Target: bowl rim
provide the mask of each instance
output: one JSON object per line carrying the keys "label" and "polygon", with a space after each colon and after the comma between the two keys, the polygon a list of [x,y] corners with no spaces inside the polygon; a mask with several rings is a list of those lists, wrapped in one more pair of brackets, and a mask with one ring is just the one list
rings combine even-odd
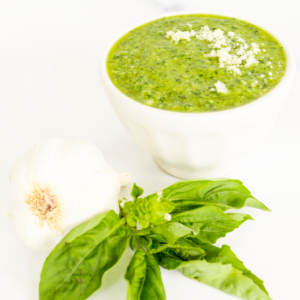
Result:
{"label": "bowl rim", "polygon": [[[112,39],[106,47],[101,57],[99,65],[100,74],[104,84],[108,85],[109,88],[113,89],[116,94],[120,97],[130,106],[143,111],[157,115],[160,114],[164,117],[172,117],[189,116],[189,118],[215,118],[232,117],[238,114],[246,113],[250,111],[255,110],[271,101],[272,101],[273,95],[279,91],[282,87],[292,81],[295,70],[295,61],[293,52],[283,37],[273,31],[273,30],[261,22],[254,22],[245,18],[239,18],[235,16],[213,12],[208,12],[196,10],[191,11],[179,11],[161,14],[147,19],[132,26],[123,31]],[[238,107],[220,111],[204,112],[185,112],[166,110],[145,105],[127,96],[118,89],[111,80],[108,74],[107,67],[107,58],[111,49],[119,39],[132,30],[152,21],[166,17],[181,15],[187,15],[189,14],[195,14],[210,15],[234,18],[245,21],[251,24],[259,27],[266,31],[278,40],[283,47],[285,51],[287,63],[285,73],[280,82],[270,91],[261,97],[251,102]]]}

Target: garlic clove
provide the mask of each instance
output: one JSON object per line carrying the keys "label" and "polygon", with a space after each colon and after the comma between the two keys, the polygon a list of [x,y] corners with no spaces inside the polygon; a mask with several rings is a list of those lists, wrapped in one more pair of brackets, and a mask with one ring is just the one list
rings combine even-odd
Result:
{"label": "garlic clove", "polygon": [[14,205],[12,218],[19,236],[27,246],[35,250],[50,250],[69,230],[99,213],[113,209],[118,213],[118,196],[121,184],[118,175],[105,161],[100,150],[94,145],[85,141],[68,141],[57,138],[53,138],[40,141],[29,151],[18,158],[10,171],[11,181],[14,191]]}

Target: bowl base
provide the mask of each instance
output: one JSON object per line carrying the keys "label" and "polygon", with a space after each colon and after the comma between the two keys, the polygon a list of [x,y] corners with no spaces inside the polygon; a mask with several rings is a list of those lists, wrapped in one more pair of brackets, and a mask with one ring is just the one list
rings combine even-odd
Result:
{"label": "bowl base", "polygon": [[187,167],[177,166],[171,165],[157,158],[154,158],[154,160],[159,167],[164,171],[169,174],[175,177],[182,179],[209,179],[218,178],[222,177],[226,175],[234,169],[240,164],[241,160],[236,161],[236,162],[226,166],[221,166],[210,168],[202,168],[196,169]]}

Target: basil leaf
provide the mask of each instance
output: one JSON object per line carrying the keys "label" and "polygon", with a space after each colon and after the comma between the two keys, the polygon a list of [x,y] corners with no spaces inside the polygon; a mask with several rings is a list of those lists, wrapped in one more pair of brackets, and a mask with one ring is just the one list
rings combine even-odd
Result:
{"label": "basil leaf", "polygon": [[[271,300],[267,293],[248,276],[245,275],[242,271],[230,264],[223,264],[220,262],[209,262],[206,260],[199,260],[183,261],[162,253],[156,255],[160,265],[167,269],[175,269],[181,272],[184,276],[201,282],[218,289],[226,293],[249,300]],[[209,247],[213,247],[210,244]]]}
{"label": "basil leaf", "polygon": [[265,288],[262,280],[260,279],[244,266],[243,262],[239,260],[230,248],[229,246],[225,245],[223,245],[221,249],[215,246],[209,245],[202,245],[202,246],[205,250],[206,254],[205,259],[209,262],[219,262],[223,264],[230,264],[236,269],[242,271],[243,275],[253,280],[256,285],[267,294],[268,294],[267,290]]}
{"label": "basil leaf", "polygon": [[270,300],[271,298],[262,290],[257,286],[253,280],[243,274],[240,270],[236,269],[230,264],[224,265],[220,263],[210,263],[204,260],[199,260],[195,261],[182,262],[177,268],[184,276],[194,279],[216,288],[222,291],[235,296],[250,300]]}
{"label": "basil leaf", "polygon": [[99,215],[86,222],[75,227],[54,249],[47,258],[42,269],[41,278],[39,289],[40,300],[82,300],[86,299],[95,291],[100,288],[103,276],[105,272],[116,264],[122,255],[126,248],[128,239],[127,230],[124,225],[124,221],[119,219],[117,214],[112,210]]}
{"label": "basil leaf", "polygon": [[137,198],[142,195],[144,191],[143,189],[139,187],[134,183],[132,188],[131,195],[134,199]]}
{"label": "basil leaf", "polygon": [[135,249],[136,239],[137,237],[132,235],[131,237],[130,235],[129,242],[129,246],[133,251]]}
{"label": "basil leaf", "polygon": [[194,233],[194,230],[180,223],[170,222],[169,222],[162,225],[152,228],[151,229],[151,233],[150,237],[154,237],[153,238],[163,242],[173,244],[180,238]]}
{"label": "basil leaf", "polygon": [[177,240],[176,244],[163,244],[155,242],[148,248],[149,252],[155,254],[160,252],[164,252],[175,257],[179,257],[183,260],[195,260],[200,259],[204,257],[206,253],[205,252],[200,246],[194,243],[193,242],[183,238]]}
{"label": "basil leaf", "polygon": [[268,208],[262,203],[256,199],[254,198],[248,198],[246,201],[245,206],[251,207],[263,210],[270,211],[272,211]]}
{"label": "basil leaf", "polygon": [[[178,182],[163,190],[163,194],[162,198],[173,202],[176,206],[175,210],[178,212],[196,208],[205,205],[212,205],[217,206],[223,210],[234,209],[239,209],[244,207],[247,199],[251,198],[255,199],[253,201],[249,200],[247,203],[251,206],[257,201],[251,194],[249,190],[245,187],[240,180],[223,179],[221,180],[189,180]],[[268,208],[263,205],[257,205],[253,207],[268,210]]]}
{"label": "basil leaf", "polygon": [[166,298],[164,287],[162,281],[159,265],[155,259],[152,255],[148,253],[144,253],[142,250],[138,249],[135,253],[127,269],[125,277],[129,284],[127,296],[127,300],[165,300]]}
{"label": "basil leaf", "polygon": [[141,227],[145,229],[152,225],[156,226],[167,222],[164,217],[166,213],[171,213],[174,208],[173,202],[166,200],[158,201],[158,194],[154,194],[144,198],[136,198],[133,202],[129,202],[125,203],[124,208],[124,212],[129,214],[126,215],[126,220],[129,226],[135,227],[138,222]]}
{"label": "basil leaf", "polygon": [[184,212],[172,214],[172,220],[179,222],[192,229],[198,233],[192,238],[198,240],[202,243],[214,243],[221,237],[225,237],[227,233],[232,231],[240,226],[240,225],[247,220],[252,220],[251,216],[243,214],[227,214],[223,212],[220,208],[213,206],[205,206]]}
{"label": "basil leaf", "polygon": [[[182,264],[183,260],[176,256],[171,253],[160,252],[153,255],[155,256],[155,257],[159,264],[159,265],[168,270],[174,270]],[[193,259],[192,261],[194,261]]]}

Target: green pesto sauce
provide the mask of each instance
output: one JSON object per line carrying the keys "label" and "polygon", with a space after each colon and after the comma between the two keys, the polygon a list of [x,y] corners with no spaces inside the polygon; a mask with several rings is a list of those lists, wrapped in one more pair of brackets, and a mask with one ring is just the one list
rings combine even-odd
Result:
{"label": "green pesto sauce", "polygon": [[[143,104],[160,109],[183,112],[207,112],[224,110],[240,106],[253,101],[267,93],[279,83],[284,74],[286,66],[285,52],[279,42],[271,35],[262,29],[244,21],[236,19],[211,15],[198,15],[182,15],[159,19],[136,28],[125,35],[112,47],[107,59],[107,67],[110,78],[116,87],[127,96]],[[248,45],[254,42],[259,45],[261,50],[255,57],[259,63],[246,68],[240,65],[241,75],[235,75],[220,67],[218,58],[207,56],[213,49],[209,46],[210,42],[192,37],[190,41],[180,40],[177,44],[170,38],[166,38],[166,32],[173,30],[190,31],[191,27],[186,24],[191,24],[193,30],[197,31],[206,24],[211,30],[218,29],[224,30],[224,35],[231,31],[245,40]],[[211,91],[217,81],[224,83],[228,90],[227,94]],[[232,38],[238,48],[240,44]]]}

